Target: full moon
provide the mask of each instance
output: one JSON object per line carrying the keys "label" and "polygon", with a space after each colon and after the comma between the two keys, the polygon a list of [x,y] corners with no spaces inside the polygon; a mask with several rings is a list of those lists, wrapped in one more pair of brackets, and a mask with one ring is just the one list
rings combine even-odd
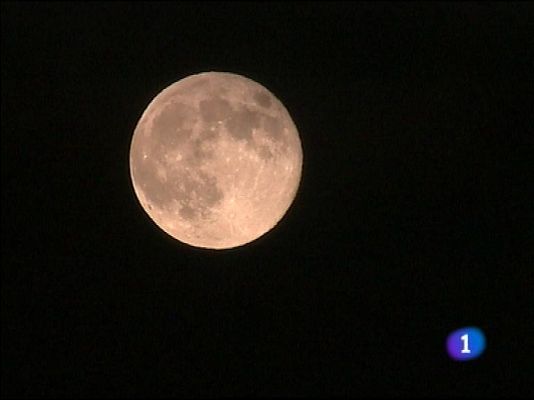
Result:
{"label": "full moon", "polygon": [[177,240],[196,247],[215,249],[226,249],[241,246],[251,242],[268,232],[282,219],[294,200],[301,177],[303,155],[298,131],[284,105],[267,89],[254,81],[240,75],[223,72],[207,72],[189,76],[172,84],[160,92],[150,103],[137,123],[130,146],[130,173],[135,193],[142,207],[158,227]]}

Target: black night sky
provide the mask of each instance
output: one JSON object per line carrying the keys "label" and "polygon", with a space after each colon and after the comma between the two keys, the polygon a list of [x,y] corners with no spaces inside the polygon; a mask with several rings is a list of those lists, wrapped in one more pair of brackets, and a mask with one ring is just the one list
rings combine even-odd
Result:
{"label": "black night sky", "polygon": [[[532,393],[532,313],[533,260],[532,197],[526,196],[532,181],[532,99],[534,32],[533,3],[197,3],[1,2],[2,147],[2,287],[1,360],[3,397],[276,396],[395,396],[526,395]],[[302,182],[294,204],[276,228],[250,245],[226,251],[201,250],[179,243],[155,226],[139,206],[129,178],[129,146],[136,123],[151,99],[168,84],[202,71],[227,71],[244,75],[268,87],[287,107],[300,133],[304,155]],[[486,352],[477,360],[458,364],[447,357],[444,342],[451,330],[472,325],[482,328],[488,340]]]}

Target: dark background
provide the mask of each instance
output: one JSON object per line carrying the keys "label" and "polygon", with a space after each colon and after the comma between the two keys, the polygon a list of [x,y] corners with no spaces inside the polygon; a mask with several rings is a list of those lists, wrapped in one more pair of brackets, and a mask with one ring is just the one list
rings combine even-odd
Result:
{"label": "dark background", "polygon": [[[532,394],[532,311],[528,306],[532,285],[532,198],[526,195],[532,183],[532,101],[526,97],[533,81],[533,3],[358,3],[354,4],[96,3],[1,3],[2,130],[2,396],[77,396],[388,395],[523,395]],[[303,177],[295,203],[276,228],[248,246],[226,251],[208,251],[181,244],[157,228],[139,206],[129,176],[129,146],[135,125],[151,99],[166,86],[190,74],[211,70],[240,73],[266,86],[285,104],[299,129],[304,151]],[[466,363],[452,362],[445,353],[444,340],[452,330],[468,325],[476,325],[485,331],[489,347],[480,359]]]}

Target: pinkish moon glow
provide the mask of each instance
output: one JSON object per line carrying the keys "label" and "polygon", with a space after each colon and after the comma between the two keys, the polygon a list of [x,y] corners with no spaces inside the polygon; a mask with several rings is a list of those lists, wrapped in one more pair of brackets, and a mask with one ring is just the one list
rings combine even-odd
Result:
{"label": "pinkish moon glow", "polygon": [[273,228],[283,217],[294,200],[300,182],[303,156],[298,132],[286,108],[271,92],[261,85],[240,75],[220,72],[208,72],[189,76],[167,87],[154,98],[142,115],[133,134],[130,151],[130,170],[133,186],[140,204],[156,225],[175,239],[193,246],[214,249],[225,249],[240,246],[255,240]]}

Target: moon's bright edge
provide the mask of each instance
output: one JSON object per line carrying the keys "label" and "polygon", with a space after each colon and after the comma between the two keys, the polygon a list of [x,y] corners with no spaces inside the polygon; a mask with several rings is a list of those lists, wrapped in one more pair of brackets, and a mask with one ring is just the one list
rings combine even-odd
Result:
{"label": "moon's bright edge", "polygon": [[295,198],[301,177],[302,161],[302,148],[297,130],[287,110],[279,100],[263,86],[241,75],[219,72],[208,72],[193,75],[172,84],[155,97],[144,112],[135,129],[130,148],[130,173],[135,193],[144,210],[161,229],[176,239],[193,246],[216,249],[237,247],[255,240],[273,228],[282,218]]}

